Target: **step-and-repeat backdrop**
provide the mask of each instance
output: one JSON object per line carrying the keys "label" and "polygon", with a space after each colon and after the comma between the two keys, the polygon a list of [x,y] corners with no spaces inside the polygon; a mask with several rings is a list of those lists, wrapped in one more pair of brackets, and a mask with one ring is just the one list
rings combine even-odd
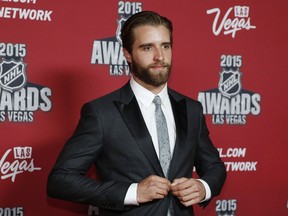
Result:
{"label": "step-and-repeat backdrop", "polygon": [[[64,143],[73,132],[78,121],[80,109],[83,103],[112,91],[126,83],[129,78],[129,69],[124,59],[119,40],[119,30],[129,15],[144,10],[154,10],[170,18],[174,25],[173,67],[170,86],[202,103],[212,138],[227,168],[228,178],[221,195],[213,199],[206,209],[194,206],[198,216],[226,215],[233,216],[261,215],[266,216],[275,215],[280,216],[288,214],[288,193],[287,154],[288,150],[287,115],[287,93],[288,71],[287,61],[288,39],[287,16],[288,1],[284,0],[267,0],[259,1],[237,0],[184,0],[180,1],[150,0],[128,1],[107,0],[103,1],[93,0],[0,0],[0,216],[29,216],[40,215],[44,216],[59,215],[64,216],[97,215],[97,207],[52,199],[46,196],[46,183],[47,177]],[[90,175],[94,175],[92,169]]]}

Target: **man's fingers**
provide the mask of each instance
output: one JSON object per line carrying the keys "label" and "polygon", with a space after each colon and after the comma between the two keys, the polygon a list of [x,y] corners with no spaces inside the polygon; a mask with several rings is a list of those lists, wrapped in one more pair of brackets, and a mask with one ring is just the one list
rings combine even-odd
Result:
{"label": "man's fingers", "polygon": [[171,185],[171,190],[176,192],[177,191],[182,191],[188,189],[195,191],[197,191],[201,189],[198,184],[198,181],[194,179],[180,178],[182,179],[176,179]]}
{"label": "man's fingers", "polygon": [[170,181],[164,178],[157,176],[151,176],[150,178],[149,176],[146,182],[146,183],[149,188],[150,186],[152,190],[157,190],[154,192],[157,192],[161,194],[167,194],[167,193],[170,189],[170,185],[171,185]]}
{"label": "man's fingers", "polygon": [[172,183],[171,185],[172,187],[182,183],[188,180],[189,179],[182,177],[184,178],[175,179]]}
{"label": "man's fingers", "polygon": [[170,189],[170,185],[171,185],[170,181],[164,178],[157,176],[153,176],[150,176],[143,180],[138,184],[137,193],[137,201],[140,203],[151,201],[154,199],[163,199],[168,193]]}
{"label": "man's fingers", "polygon": [[171,186],[172,194],[175,196],[177,196],[181,203],[186,206],[190,206],[195,204],[201,202],[205,196],[205,191],[204,187],[200,181],[193,179],[185,179],[181,178],[174,181],[173,182]]}

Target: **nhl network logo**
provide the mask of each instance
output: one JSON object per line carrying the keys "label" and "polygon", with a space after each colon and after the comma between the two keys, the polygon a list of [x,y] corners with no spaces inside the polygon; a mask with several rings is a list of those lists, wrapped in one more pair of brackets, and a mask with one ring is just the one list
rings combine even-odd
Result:
{"label": "nhl network logo", "polygon": [[260,103],[261,97],[258,93],[254,93],[250,91],[243,89],[241,81],[242,73],[240,69],[242,65],[242,56],[238,55],[222,55],[220,64],[221,68],[220,77],[217,89],[212,89],[207,91],[199,92],[198,97],[198,101],[200,101],[203,107],[204,114],[212,115],[212,123],[221,125],[225,124],[234,125],[242,125],[246,124],[247,119],[245,118],[250,114],[255,115],[259,115],[261,110]]}
{"label": "nhl network logo", "polygon": [[[255,30],[256,26],[251,25],[250,21],[249,12],[249,7],[247,6],[236,6],[234,7],[230,7],[225,14],[221,21],[220,18],[221,11],[219,8],[215,8],[208,10],[207,9],[207,14],[211,14],[216,13],[212,27],[213,34],[217,36],[223,31],[224,35],[232,34],[232,38],[235,38],[237,32],[243,29],[249,30],[254,28]],[[231,18],[231,15],[234,8],[234,19]]]}
{"label": "nhl network logo", "polygon": [[109,72],[111,76],[116,76],[129,75],[130,71],[122,50],[122,43],[120,35],[122,27],[124,23],[131,15],[142,11],[142,2],[130,2],[118,1],[118,11],[119,19],[117,20],[117,24],[116,33],[114,37],[110,37],[105,39],[95,40],[93,43],[93,47],[91,59],[91,64],[109,65]]}

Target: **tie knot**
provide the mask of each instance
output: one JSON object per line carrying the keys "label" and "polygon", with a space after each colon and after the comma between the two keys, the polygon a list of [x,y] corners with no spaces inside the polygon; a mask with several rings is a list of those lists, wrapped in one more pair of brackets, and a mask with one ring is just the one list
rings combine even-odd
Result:
{"label": "tie knot", "polygon": [[161,106],[161,99],[158,95],[154,97],[156,98],[153,99],[153,104],[154,102],[156,106]]}

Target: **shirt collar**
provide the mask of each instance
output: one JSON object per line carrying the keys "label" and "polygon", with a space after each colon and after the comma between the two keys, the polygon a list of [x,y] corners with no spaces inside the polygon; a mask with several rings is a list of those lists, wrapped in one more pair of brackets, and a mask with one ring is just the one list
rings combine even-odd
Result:
{"label": "shirt collar", "polygon": [[[143,105],[147,107],[151,105],[152,102],[153,104],[153,99],[154,99],[156,95],[139,84],[134,80],[133,76],[131,76],[130,83],[132,90],[137,100],[141,102]],[[161,102],[164,107],[167,107],[169,103],[169,98],[168,93],[167,82],[164,87],[160,93],[157,95],[161,98]]]}

